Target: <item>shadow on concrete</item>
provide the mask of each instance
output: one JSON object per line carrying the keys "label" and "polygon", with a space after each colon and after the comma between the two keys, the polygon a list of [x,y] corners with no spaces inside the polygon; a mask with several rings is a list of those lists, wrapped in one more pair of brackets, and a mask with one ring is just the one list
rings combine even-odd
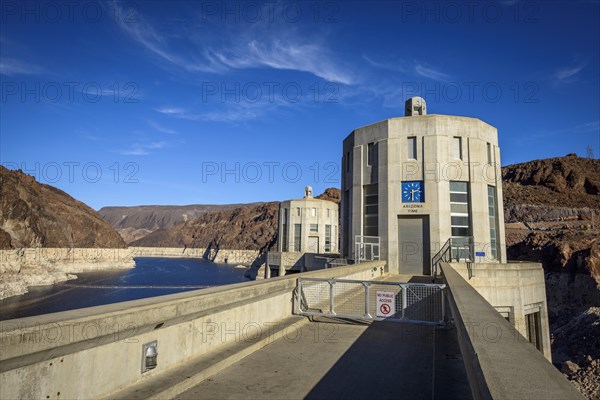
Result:
{"label": "shadow on concrete", "polygon": [[355,325],[370,325],[371,323],[361,319],[338,318],[334,317],[326,316],[328,317],[322,316],[324,317],[318,316],[310,316],[308,317],[311,322],[326,323],[336,324]]}
{"label": "shadow on concrete", "polygon": [[442,279],[438,276],[435,280],[432,276],[412,276],[408,281],[408,283],[413,283],[430,284],[432,283],[441,284],[443,283]]}
{"label": "shadow on concrete", "polygon": [[391,399],[408,398],[412,399],[453,398],[468,399],[472,398],[454,329],[437,329],[432,326],[386,322],[372,323],[307,395],[306,399],[330,399],[334,398],[357,399]]}

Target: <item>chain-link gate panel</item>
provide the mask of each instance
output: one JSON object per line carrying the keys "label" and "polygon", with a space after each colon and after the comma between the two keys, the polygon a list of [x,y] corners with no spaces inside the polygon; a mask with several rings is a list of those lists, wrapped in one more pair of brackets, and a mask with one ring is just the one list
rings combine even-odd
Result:
{"label": "chain-link gate panel", "polygon": [[361,320],[392,321],[442,325],[445,319],[444,306],[444,292],[446,285],[437,284],[404,283],[394,282],[307,278],[299,278],[295,298],[295,313],[301,315],[348,318]]}

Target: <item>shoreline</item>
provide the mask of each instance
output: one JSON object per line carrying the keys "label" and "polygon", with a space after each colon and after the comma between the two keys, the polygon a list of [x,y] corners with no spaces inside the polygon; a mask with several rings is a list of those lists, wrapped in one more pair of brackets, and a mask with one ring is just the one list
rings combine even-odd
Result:
{"label": "shoreline", "polygon": [[[0,300],[28,293],[30,287],[45,286],[76,279],[78,273],[94,271],[120,269],[129,269],[135,267],[134,257],[203,258],[206,252],[205,248],[130,247],[126,248],[41,248],[0,249]],[[249,271],[252,264],[259,256],[259,250],[243,250],[221,249],[214,256],[214,260],[207,260],[217,263],[234,265],[237,269],[241,264]]]}
{"label": "shoreline", "polygon": [[53,285],[57,283],[75,279],[77,273],[103,270],[128,269],[135,267],[133,252],[127,248],[120,249],[76,248],[23,248],[17,249],[0,250],[0,300],[28,293],[30,287]]}

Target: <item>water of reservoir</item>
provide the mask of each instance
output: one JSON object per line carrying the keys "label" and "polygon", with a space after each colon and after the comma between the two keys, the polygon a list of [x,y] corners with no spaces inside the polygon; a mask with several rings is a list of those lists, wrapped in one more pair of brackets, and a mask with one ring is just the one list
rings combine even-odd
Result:
{"label": "water of reservoir", "polygon": [[62,282],[51,286],[33,287],[26,294],[5,299],[0,301],[0,320],[19,318],[112,303],[151,297],[246,281],[244,268],[236,268],[230,264],[219,264],[199,259],[171,258],[135,258],[136,267],[132,269],[77,273],[78,279]]}

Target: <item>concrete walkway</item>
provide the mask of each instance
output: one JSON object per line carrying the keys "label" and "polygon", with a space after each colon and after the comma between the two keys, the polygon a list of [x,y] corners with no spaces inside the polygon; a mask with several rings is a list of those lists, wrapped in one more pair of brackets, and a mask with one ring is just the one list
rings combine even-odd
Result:
{"label": "concrete walkway", "polygon": [[406,398],[417,399],[448,398],[471,398],[470,391],[457,342],[454,329],[436,329],[432,326],[412,325],[390,322],[374,322],[369,325],[331,322],[312,322],[294,330],[267,346],[176,397],[180,399],[329,399],[333,398],[358,399]]}

